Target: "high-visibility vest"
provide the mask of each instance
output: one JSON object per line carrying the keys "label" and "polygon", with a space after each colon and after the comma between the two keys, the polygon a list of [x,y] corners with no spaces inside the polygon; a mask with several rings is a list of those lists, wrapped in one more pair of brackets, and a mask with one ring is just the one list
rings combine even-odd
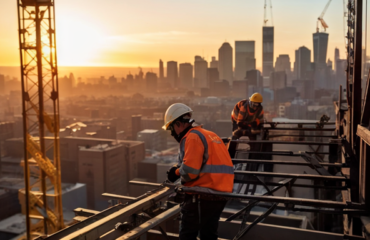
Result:
{"label": "high-visibility vest", "polygon": [[199,126],[191,129],[188,132],[182,139],[180,143],[179,156],[179,161],[180,167],[176,173],[181,176],[181,181],[184,182],[184,185],[189,187],[196,186],[204,187],[219,191],[228,192],[232,192],[234,179],[234,169],[232,161],[225,145],[218,135],[210,131],[204,129]]}
{"label": "high-visibility vest", "polygon": [[261,105],[253,112],[250,111],[249,102],[250,101],[245,99],[238,102],[231,113],[231,117],[232,121],[239,122],[243,122],[246,128],[247,127],[251,127],[252,122],[256,122],[257,126],[259,126],[263,121],[263,115],[264,113],[262,105]]}

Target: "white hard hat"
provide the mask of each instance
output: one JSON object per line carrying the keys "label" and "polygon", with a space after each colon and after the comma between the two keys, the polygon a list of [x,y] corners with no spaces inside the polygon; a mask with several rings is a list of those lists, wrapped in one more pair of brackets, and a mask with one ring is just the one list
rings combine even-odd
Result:
{"label": "white hard hat", "polygon": [[168,130],[169,125],[175,120],[181,116],[187,113],[191,113],[193,111],[191,108],[184,104],[180,103],[175,103],[168,107],[164,117],[164,125],[161,127],[165,130]]}

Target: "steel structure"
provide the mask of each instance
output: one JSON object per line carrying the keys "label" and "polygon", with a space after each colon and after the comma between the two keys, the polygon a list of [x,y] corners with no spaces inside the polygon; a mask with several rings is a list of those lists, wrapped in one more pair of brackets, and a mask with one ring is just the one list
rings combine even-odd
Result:
{"label": "steel structure", "polygon": [[54,0],[17,0],[19,32],[19,42],[21,65],[23,120],[24,140],[24,164],[25,188],[19,191],[19,196],[23,211],[26,215],[27,239],[31,239],[35,236],[50,234],[59,230],[64,227],[63,218],[61,192],[59,146],[59,112],[58,79],[56,49]]}
{"label": "steel structure", "polygon": [[[219,223],[219,234],[222,239],[282,239],[286,240],[295,239],[337,240],[344,239],[370,239],[370,192],[370,177],[366,177],[370,170],[370,117],[369,74],[363,100],[361,98],[361,82],[362,0],[350,0],[348,6],[348,34],[347,101],[343,103],[341,87],[338,102],[334,103],[336,110],[335,128],[326,127],[335,124],[321,121],[317,123],[269,123],[261,132],[262,140],[242,140],[232,141],[224,139],[235,167],[235,184],[233,193],[216,192],[208,189],[163,183],[130,182],[132,184],[150,186],[154,189],[139,197],[124,196],[107,193],[102,194],[108,199],[113,199],[119,203],[101,212],[85,209],[76,209],[75,224],[54,234],[38,239],[82,239],[86,240],[105,239],[136,239],[143,235],[148,239],[177,239],[180,207],[172,193],[186,193],[216,195],[238,201],[240,209],[233,213],[225,213]],[[316,230],[282,226],[279,222],[275,225],[262,223],[277,208],[291,213],[300,212],[313,214],[313,221]],[[35,123],[42,122],[48,127],[47,120],[39,120],[48,115],[44,110],[42,104],[30,103],[31,97],[24,97],[25,112],[37,109],[36,114],[32,115]],[[312,168],[311,173],[293,173],[273,171],[271,167],[278,165],[299,168]],[[310,189],[314,194],[314,198],[293,195],[297,189]],[[252,208],[256,206],[267,210],[253,220],[249,221]],[[279,146],[287,146],[293,148],[286,151],[273,149]],[[27,76],[27,71],[22,67],[23,76]],[[29,156],[34,158],[39,156],[29,152]],[[22,34],[20,30],[20,46],[22,46]],[[307,135],[307,132],[314,132],[318,135]],[[285,188],[284,195],[277,193]],[[35,141],[25,141],[25,146],[30,143]],[[43,54],[39,47],[37,54]],[[24,96],[28,96],[27,91],[23,91]],[[291,127],[292,124],[297,124],[299,127]],[[40,131],[40,150],[42,136]],[[274,155],[282,159],[273,159]],[[332,231],[334,226],[338,232]],[[26,52],[21,47],[21,53]],[[29,123],[25,120],[25,127]],[[291,156],[296,158],[290,161]],[[274,140],[269,140],[272,136]]]}

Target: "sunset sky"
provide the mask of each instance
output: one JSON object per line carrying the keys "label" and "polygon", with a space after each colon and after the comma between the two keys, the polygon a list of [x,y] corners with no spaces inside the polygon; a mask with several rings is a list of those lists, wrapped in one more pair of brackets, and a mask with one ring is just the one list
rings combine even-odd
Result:
{"label": "sunset sky", "polygon": [[[194,62],[194,55],[203,55],[209,62],[212,56],[218,57],[218,49],[224,41],[228,41],[234,47],[234,40],[256,40],[256,49],[257,69],[262,66],[262,32],[264,8],[264,0],[155,0],[56,0],[56,27],[58,62],[59,66],[116,66],[129,67],[133,66],[152,67],[157,67],[160,58],[165,62],[172,60],[180,62]],[[274,62],[279,54],[289,54],[293,67],[295,49],[304,45],[313,51],[312,40],[312,33],[316,31],[316,20],[323,10],[327,2],[322,0],[272,0],[273,11],[273,21],[275,28],[275,45]],[[16,0],[1,0],[0,7],[0,66],[19,66],[17,11]],[[329,27],[327,31],[329,35],[328,58],[333,59],[335,46],[340,49],[341,58],[345,58],[343,28],[343,0],[333,0],[324,17]]]}

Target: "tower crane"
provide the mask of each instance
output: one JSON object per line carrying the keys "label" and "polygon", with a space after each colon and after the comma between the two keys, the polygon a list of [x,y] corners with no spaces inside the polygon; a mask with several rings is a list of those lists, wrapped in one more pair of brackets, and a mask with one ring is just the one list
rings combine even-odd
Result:
{"label": "tower crane", "polygon": [[[267,16],[267,0],[265,0],[264,3],[264,26],[266,26],[268,21]],[[271,0],[269,0],[270,9],[271,19],[271,25],[273,25],[273,20],[272,11],[272,7]]]}
{"label": "tower crane", "polygon": [[319,31],[319,24],[321,24],[321,25],[325,32],[326,30],[328,27],[328,26],[324,20],[323,18],[325,13],[329,6],[331,2],[331,0],[329,0],[321,14],[318,18],[317,24],[317,28],[316,29],[318,33]]}
{"label": "tower crane", "polygon": [[22,212],[26,215],[27,239],[32,239],[36,237],[53,233],[64,228],[62,205],[59,136],[59,97],[56,49],[54,0],[17,0],[18,12],[18,30],[21,67],[22,99],[23,128],[24,136],[24,159],[22,163],[24,168],[25,188],[19,190],[19,197],[22,208]]}

